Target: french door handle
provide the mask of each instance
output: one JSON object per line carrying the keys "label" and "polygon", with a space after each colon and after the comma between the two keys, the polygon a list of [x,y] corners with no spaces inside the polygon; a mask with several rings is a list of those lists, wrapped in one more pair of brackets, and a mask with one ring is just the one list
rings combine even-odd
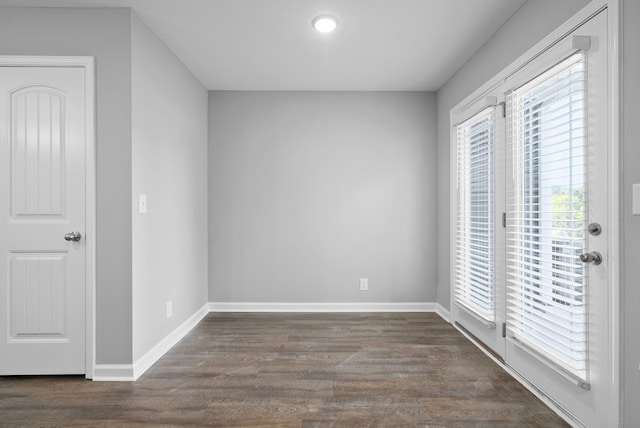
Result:
{"label": "french door handle", "polygon": [[597,265],[601,264],[602,260],[602,256],[599,252],[595,251],[593,251],[589,253],[584,253],[580,255],[580,260],[584,263],[594,263],[592,264]]}
{"label": "french door handle", "polygon": [[75,231],[75,232],[66,233],[64,236],[64,238],[66,241],[70,241],[77,242],[81,240],[81,236],[82,237],[80,232]]}

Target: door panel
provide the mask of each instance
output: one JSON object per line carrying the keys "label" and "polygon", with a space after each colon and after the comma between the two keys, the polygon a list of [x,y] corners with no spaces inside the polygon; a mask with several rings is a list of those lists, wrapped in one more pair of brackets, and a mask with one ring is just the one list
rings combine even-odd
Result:
{"label": "door panel", "polygon": [[66,277],[67,253],[12,253],[10,257],[9,272],[9,342],[22,341],[50,340],[68,341],[67,333],[68,329],[66,315],[66,303],[69,297]]}
{"label": "door panel", "polygon": [[453,268],[454,287],[452,287],[452,318],[456,325],[474,337],[479,344],[502,360],[504,356],[504,340],[502,334],[502,324],[504,320],[504,289],[502,285],[504,262],[500,259],[504,240],[502,221],[504,185],[504,122],[501,105],[486,105],[486,99],[492,100],[493,104],[497,104],[497,97],[491,96],[498,93],[496,88],[480,101],[466,108],[460,115],[462,119],[454,128],[455,141],[456,175],[455,222]]}
{"label": "door panel", "polygon": [[[507,80],[507,125],[508,162],[507,189],[507,336],[505,352],[506,363],[550,397],[582,423],[589,426],[609,426],[608,417],[614,413],[610,381],[612,340],[609,307],[610,291],[607,282],[608,259],[607,255],[609,220],[607,216],[608,161],[607,30],[607,12],[603,11]],[[590,47],[582,51],[575,48],[573,35],[590,37]],[[578,257],[596,250],[602,255],[602,263],[583,262]],[[600,235],[590,234],[586,227],[595,221],[603,226]]]}
{"label": "door panel", "polygon": [[11,211],[14,221],[22,219],[64,216],[66,181],[65,168],[66,150],[65,131],[66,125],[65,108],[66,96],[52,88],[35,85],[23,87],[10,93],[11,147],[11,178]]}
{"label": "door panel", "polygon": [[0,238],[0,307],[5,308],[0,314],[0,375],[30,374],[85,374],[85,240],[65,240],[65,234],[76,231],[85,234],[85,141],[84,69],[80,68],[24,67],[0,67]]}

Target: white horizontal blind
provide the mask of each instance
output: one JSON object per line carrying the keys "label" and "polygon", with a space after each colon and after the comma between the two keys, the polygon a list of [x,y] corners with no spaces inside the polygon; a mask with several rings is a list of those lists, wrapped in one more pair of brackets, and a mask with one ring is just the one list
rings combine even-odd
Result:
{"label": "white horizontal blind", "polygon": [[455,300],[460,305],[490,322],[495,322],[494,297],[494,255],[493,212],[494,188],[493,181],[494,107],[489,107],[457,126],[457,177],[455,279]]}
{"label": "white horizontal blind", "polygon": [[585,95],[586,77],[583,53],[579,52],[569,57],[523,86],[513,91],[509,103],[511,131],[511,143],[514,186],[508,195],[507,260],[507,322],[510,335],[580,380],[587,381],[587,338],[586,273],[579,256],[585,247],[586,143]]}

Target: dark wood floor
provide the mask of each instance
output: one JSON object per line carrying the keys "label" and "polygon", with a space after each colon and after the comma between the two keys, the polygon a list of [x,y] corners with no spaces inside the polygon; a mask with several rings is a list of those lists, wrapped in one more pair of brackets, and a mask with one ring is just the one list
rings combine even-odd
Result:
{"label": "dark wood floor", "polygon": [[195,329],[136,382],[91,382],[78,377],[0,377],[0,426],[170,426],[335,427],[546,427],[567,426],[561,419],[438,316],[430,313],[395,314],[209,314]]}

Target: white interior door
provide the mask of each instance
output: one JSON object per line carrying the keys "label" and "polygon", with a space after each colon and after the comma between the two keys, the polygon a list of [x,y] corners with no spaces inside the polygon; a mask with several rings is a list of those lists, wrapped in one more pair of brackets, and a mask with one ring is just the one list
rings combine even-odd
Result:
{"label": "white interior door", "polygon": [[4,67],[0,68],[0,368],[0,375],[41,374],[80,374],[85,373],[85,182],[85,85],[84,69],[55,67]]}
{"label": "white interior door", "polygon": [[506,308],[507,330],[505,357],[507,364],[551,398],[583,425],[597,427],[613,426],[617,409],[612,405],[612,357],[613,343],[610,307],[612,293],[608,278],[609,259],[607,254],[610,219],[608,219],[608,114],[607,75],[608,65],[607,12],[603,11],[509,78],[507,100],[507,129],[508,163],[507,173]]}

